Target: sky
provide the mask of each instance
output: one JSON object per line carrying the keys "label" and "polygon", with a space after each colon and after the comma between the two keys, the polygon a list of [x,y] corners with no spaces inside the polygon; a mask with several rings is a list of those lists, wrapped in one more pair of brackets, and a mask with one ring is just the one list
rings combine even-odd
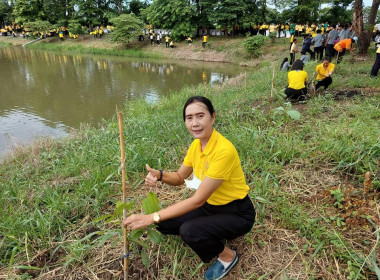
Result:
{"label": "sky", "polygon": [[363,0],[364,7],[365,6],[371,6],[373,1],[371,0]]}

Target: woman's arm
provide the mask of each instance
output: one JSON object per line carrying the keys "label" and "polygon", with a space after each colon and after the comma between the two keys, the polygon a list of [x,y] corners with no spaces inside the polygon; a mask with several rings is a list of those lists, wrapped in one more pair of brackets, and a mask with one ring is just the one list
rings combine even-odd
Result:
{"label": "woman's arm", "polygon": [[[166,208],[159,211],[160,221],[162,221],[180,216],[198,208],[202,206],[216,189],[222,184],[223,180],[207,178],[209,177],[205,177],[197,190],[192,197],[186,199]],[[147,215],[130,215],[127,219],[123,220],[123,226],[132,229],[137,229],[144,228],[154,223],[153,214]]]}
{"label": "woman's arm", "polygon": [[193,170],[192,167],[189,167],[183,164],[181,166],[176,172],[170,172],[157,170],[152,168],[147,164],[146,163],[146,168],[148,172],[148,175],[146,176],[145,183],[150,186],[154,187],[157,183],[157,182],[161,177],[161,171],[162,173],[162,177],[161,181],[168,184],[173,186],[177,186],[182,184],[184,183],[184,179],[188,178],[191,174]]}

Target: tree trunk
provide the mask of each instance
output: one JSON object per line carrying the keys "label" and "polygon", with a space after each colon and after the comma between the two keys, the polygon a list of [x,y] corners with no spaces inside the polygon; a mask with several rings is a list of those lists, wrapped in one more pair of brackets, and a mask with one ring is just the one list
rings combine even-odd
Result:
{"label": "tree trunk", "polygon": [[353,8],[353,24],[352,28],[355,33],[356,37],[358,37],[358,43],[357,41],[358,49],[358,53],[359,55],[363,55],[367,54],[367,51],[369,47],[370,42],[367,37],[368,37],[368,32],[364,32],[363,11],[363,1],[361,0],[355,0]]}
{"label": "tree trunk", "polygon": [[373,27],[375,23],[376,17],[380,2],[380,0],[373,0],[370,13],[368,20],[369,26],[364,31],[363,16],[362,11],[363,9],[362,0],[355,0],[354,6],[353,23],[353,28],[358,38],[358,51],[359,55],[366,55],[371,42],[371,38]]}
{"label": "tree trunk", "polygon": [[368,23],[372,25],[374,25],[376,20],[376,18],[380,3],[380,0],[373,0],[373,1],[370,12],[368,19]]}
{"label": "tree trunk", "polygon": [[262,19],[264,22],[265,24],[266,20],[266,16],[267,10],[266,12],[267,6],[266,0],[261,0],[261,2],[260,0],[261,4],[262,8],[261,6]]}
{"label": "tree trunk", "polygon": [[120,16],[123,12],[122,1],[122,0],[118,0],[117,2],[118,12]]}

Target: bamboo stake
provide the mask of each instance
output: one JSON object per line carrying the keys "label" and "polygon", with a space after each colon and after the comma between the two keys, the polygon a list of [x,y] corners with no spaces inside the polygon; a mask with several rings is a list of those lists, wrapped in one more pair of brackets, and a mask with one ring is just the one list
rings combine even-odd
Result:
{"label": "bamboo stake", "polygon": [[245,70],[245,91],[247,88],[247,73]]}
{"label": "bamboo stake", "polygon": [[337,50],[336,63],[337,64],[338,63],[339,53]]}
{"label": "bamboo stake", "polygon": [[[119,129],[120,143],[121,157],[122,179],[122,193],[123,191],[122,203],[125,204],[126,202],[126,178],[125,157],[124,139],[123,124],[123,119],[122,112],[118,112],[118,123]],[[123,234],[124,232],[123,240],[124,246],[123,251],[124,255],[123,256],[123,260],[124,280],[128,279],[129,270],[128,265],[128,255],[129,247],[127,235],[127,228],[123,226]],[[123,209],[123,219],[127,219],[127,214],[126,209]]]}
{"label": "bamboo stake", "polygon": [[273,96],[274,86],[275,70],[275,65],[273,65],[273,69],[272,82],[271,88],[270,103],[270,109],[272,106]]}

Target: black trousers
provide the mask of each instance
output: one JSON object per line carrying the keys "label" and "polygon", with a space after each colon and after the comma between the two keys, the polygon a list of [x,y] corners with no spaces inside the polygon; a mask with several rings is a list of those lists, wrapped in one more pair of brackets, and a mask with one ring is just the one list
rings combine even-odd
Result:
{"label": "black trousers", "polygon": [[295,89],[287,87],[285,90],[285,94],[287,95],[287,98],[294,99],[296,99],[302,95],[306,95],[307,93],[307,89],[306,87],[301,89]]}
{"label": "black trousers", "polygon": [[332,80],[331,76],[329,77],[327,77],[322,80],[318,81],[318,82],[315,87],[316,91],[319,87],[324,86],[325,91],[326,90],[332,82]]}
{"label": "black trousers", "polygon": [[290,60],[289,64],[292,65],[294,63],[295,59],[295,53],[290,53]]}
{"label": "black trousers", "polygon": [[377,53],[376,56],[376,60],[372,68],[371,72],[371,76],[373,76],[373,77],[377,76],[380,68],[380,53]]}
{"label": "black trousers", "polygon": [[319,60],[322,60],[323,59],[323,55],[324,47],[322,46],[318,47],[315,47],[314,50],[315,55],[315,59],[318,60],[318,54],[319,56]]}
{"label": "black trousers", "polygon": [[338,63],[340,63],[342,61],[344,54],[345,56],[346,50],[347,49],[343,49],[342,52],[338,52],[337,64]]}
{"label": "black trousers", "polygon": [[158,224],[157,230],[164,234],[180,235],[184,242],[189,245],[192,249],[201,259],[205,263],[210,262],[213,258],[221,253],[224,249],[224,240],[231,240],[247,233],[251,230],[255,220],[255,211],[252,203],[248,195],[244,199],[233,201],[225,205],[217,206],[206,203],[201,207],[174,219],[169,219]]}
{"label": "black trousers", "polygon": [[326,56],[330,57],[332,60],[335,56],[335,52],[336,52],[334,48],[334,44],[327,44],[326,51]]}
{"label": "black trousers", "polygon": [[310,58],[314,60],[314,52],[309,48],[305,49],[301,49],[304,51],[309,53],[310,54]]}

